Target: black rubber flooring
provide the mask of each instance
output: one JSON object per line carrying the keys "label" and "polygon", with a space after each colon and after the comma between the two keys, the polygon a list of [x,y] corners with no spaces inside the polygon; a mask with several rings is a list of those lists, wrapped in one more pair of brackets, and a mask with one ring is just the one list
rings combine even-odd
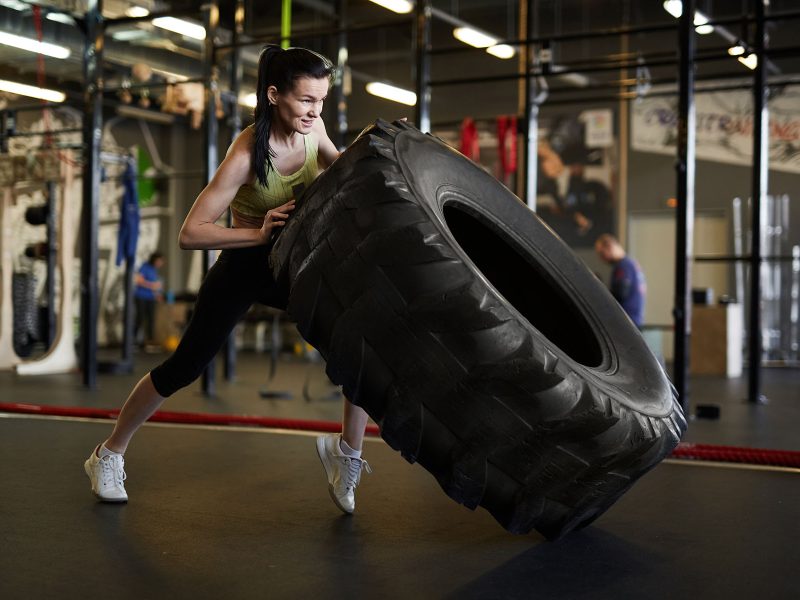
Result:
{"label": "black rubber flooring", "polygon": [[311,436],[247,430],[215,430],[149,425],[141,430],[127,454],[129,504],[103,505],[93,498],[81,465],[95,443],[108,434],[109,423],[0,417],[0,599],[250,598],[514,598],[796,599],[798,595],[800,473],[669,463],[662,464],[647,476],[591,527],[551,544],[536,534],[516,537],[504,531],[483,511],[472,512],[450,501],[421,467],[409,464],[381,442],[369,442],[365,454],[376,472],[363,477],[356,516],[342,516],[330,500]]}

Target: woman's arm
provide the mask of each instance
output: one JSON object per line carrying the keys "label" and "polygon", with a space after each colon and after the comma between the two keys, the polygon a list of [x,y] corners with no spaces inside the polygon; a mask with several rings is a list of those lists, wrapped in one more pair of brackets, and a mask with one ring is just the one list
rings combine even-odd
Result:
{"label": "woman's arm", "polygon": [[324,169],[330,166],[338,157],[340,153],[334,144],[329,138],[322,118],[319,118],[315,120],[312,130],[315,134],[318,140],[318,161],[321,168]]}
{"label": "woman's arm", "polygon": [[211,181],[198,196],[186,217],[179,235],[179,244],[182,249],[219,249],[249,247],[267,243],[273,229],[284,225],[289,213],[293,208],[293,201],[268,212],[260,229],[238,228],[230,228],[217,225],[216,222],[229,206],[241,186],[252,181],[254,174],[252,167],[252,130],[248,128],[240,134],[228,150],[225,158],[215,173]]}

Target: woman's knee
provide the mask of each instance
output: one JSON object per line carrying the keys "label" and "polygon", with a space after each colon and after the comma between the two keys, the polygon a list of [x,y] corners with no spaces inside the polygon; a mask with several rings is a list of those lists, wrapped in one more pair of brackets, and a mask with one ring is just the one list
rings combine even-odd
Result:
{"label": "woman's knee", "polygon": [[205,369],[205,365],[189,364],[177,364],[169,359],[152,370],[150,374],[153,386],[158,394],[165,398],[167,398],[179,390],[189,385],[198,379]]}

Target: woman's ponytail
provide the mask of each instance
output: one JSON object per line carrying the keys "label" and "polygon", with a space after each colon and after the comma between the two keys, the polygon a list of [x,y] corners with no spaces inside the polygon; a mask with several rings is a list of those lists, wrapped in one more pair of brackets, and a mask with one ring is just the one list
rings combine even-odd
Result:
{"label": "woman's ponytail", "polygon": [[272,112],[267,91],[270,84],[270,70],[274,70],[276,58],[283,51],[278,45],[267,45],[262,50],[259,61],[257,84],[257,102],[254,117],[255,138],[253,151],[254,167],[258,181],[263,185],[267,186],[267,177],[268,171],[272,166],[269,142]]}

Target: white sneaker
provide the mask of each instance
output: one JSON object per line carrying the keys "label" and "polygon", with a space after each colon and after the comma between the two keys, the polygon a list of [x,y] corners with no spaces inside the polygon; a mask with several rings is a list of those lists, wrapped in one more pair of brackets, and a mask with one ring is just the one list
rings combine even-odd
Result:
{"label": "white sneaker", "polygon": [[90,479],[93,493],[101,500],[108,502],[126,502],[128,498],[123,482],[126,478],[123,455],[113,454],[98,458],[95,448],[84,464],[85,472]]}
{"label": "white sneaker", "polygon": [[354,513],[355,505],[355,489],[359,483],[362,468],[371,474],[371,468],[364,459],[346,456],[341,450],[339,443],[340,434],[330,434],[317,437],[316,442],[318,454],[328,478],[330,496],[339,509],[348,514]]}

